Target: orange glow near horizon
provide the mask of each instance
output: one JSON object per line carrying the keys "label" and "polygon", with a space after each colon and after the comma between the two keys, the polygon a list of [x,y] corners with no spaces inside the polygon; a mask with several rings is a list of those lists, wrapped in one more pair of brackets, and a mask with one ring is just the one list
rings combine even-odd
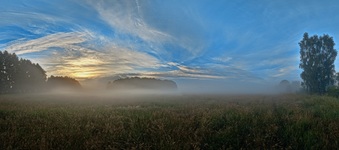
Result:
{"label": "orange glow near horizon", "polygon": [[91,72],[77,72],[75,73],[69,75],[69,76],[78,80],[88,79],[98,77],[99,75],[95,73]]}
{"label": "orange glow near horizon", "polygon": [[81,81],[82,80],[88,79],[95,78],[101,75],[105,74],[105,69],[101,66],[105,64],[104,62],[98,59],[86,57],[85,58],[71,59],[66,61],[65,65],[57,68],[53,71],[51,71],[51,75],[69,76],[70,77],[74,78]]}

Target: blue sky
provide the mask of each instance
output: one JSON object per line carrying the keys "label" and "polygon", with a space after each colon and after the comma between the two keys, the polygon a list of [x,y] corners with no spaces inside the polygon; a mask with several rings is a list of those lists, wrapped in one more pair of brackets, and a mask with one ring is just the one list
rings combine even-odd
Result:
{"label": "blue sky", "polygon": [[[17,53],[20,57],[27,58],[42,65],[49,75],[66,75],[82,80],[133,76],[167,78],[181,82],[189,80],[223,82],[277,83],[283,79],[294,80],[300,80],[299,57],[299,48],[298,43],[301,39],[304,32],[321,35],[328,34],[334,37],[335,43],[339,43],[339,13],[339,1],[333,0],[298,0],[256,0],[229,1],[223,0],[188,0],[184,1],[174,0],[51,0],[0,0],[0,50],[5,50]],[[336,71],[339,65],[336,60]]]}

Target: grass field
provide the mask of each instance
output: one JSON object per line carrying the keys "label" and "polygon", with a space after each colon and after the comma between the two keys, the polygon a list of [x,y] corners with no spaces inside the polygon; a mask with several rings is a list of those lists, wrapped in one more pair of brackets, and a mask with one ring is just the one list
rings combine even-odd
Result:
{"label": "grass field", "polygon": [[337,149],[339,145],[339,100],[331,97],[296,95],[241,95],[227,96],[205,95],[173,95],[114,97],[84,96],[30,95],[0,95],[0,149],[239,149],[243,148],[248,149],[259,148],[282,149]]}

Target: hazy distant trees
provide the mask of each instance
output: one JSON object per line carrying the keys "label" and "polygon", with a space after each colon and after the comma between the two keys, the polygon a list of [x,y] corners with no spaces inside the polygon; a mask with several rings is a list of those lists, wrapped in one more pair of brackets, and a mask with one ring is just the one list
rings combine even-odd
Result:
{"label": "hazy distant trees", "polygon": [[177,88],[177,86],[175,82],[170,80],[162,80],[151,78],[145,78],[133,77],[131,78],[119,79],[112,82],[109,82],[107,86],[108,89],[127,90],[176,90]]}
{"label": "hazy distant trees", "polygon": [[337,56],[337,52],[334,48],[335,42],[334,44],[333,38],[326,34],[319,37],[316,35],[309,37],[308,33],[305,33],[302,40],[299,42],[300,50],[300,63],[299,67],[304,70],[301,74],[302,81],[303,79],[302,85],[305,91],[311,93],[320,94],[324,94],[329,86],[334,84],[335,71],[334,62]]}
{"label": "hazy distant trees", "polygon": [[41,67],[39,64],[32,63],[30,60],[23,59],[19,59],[16,55],[15,53],[11,54],[6,51],[2,52],[0,50],[0,93],[22,93],[38,91],[44,88],[44,86],[46,79],[46,73]]}
{"label": "hazy distant trees", "polygon": [[300,92],[300,87],[301,89],[300,84],[301,86],[300,82],[301,81],[294,81],[290,82],[287,80],[282,80],[279,84],[279,88],[280,92],[287,93],[293,93]]}
{"label": "hazy distant trees", "polygon": [[75,79],[67,76],[53,76],[52,74],[52,76],[48,78],[47,83],[48,88],[51,89],[56,89],[60,88],[67,89],[77,89],[81,88],[80,82]]}
{"label": "hazy distant trees", "polygon": [[280,91],[283,92],[287,92],[287,93],[291,92],[291,86],[289,81],[287,80],[282,80],[279,84]]}

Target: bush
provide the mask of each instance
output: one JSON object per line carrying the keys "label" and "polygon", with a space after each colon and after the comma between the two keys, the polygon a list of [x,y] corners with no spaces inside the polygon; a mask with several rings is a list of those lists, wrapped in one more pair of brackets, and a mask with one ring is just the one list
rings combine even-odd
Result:
{"label": "bush", "polygon": [[329,87],[327,91],[328,91],[327,94],[329,96],[335,97],[338,98],[339,96],[339,90],[337,86],[332,86],[330,87]]}

